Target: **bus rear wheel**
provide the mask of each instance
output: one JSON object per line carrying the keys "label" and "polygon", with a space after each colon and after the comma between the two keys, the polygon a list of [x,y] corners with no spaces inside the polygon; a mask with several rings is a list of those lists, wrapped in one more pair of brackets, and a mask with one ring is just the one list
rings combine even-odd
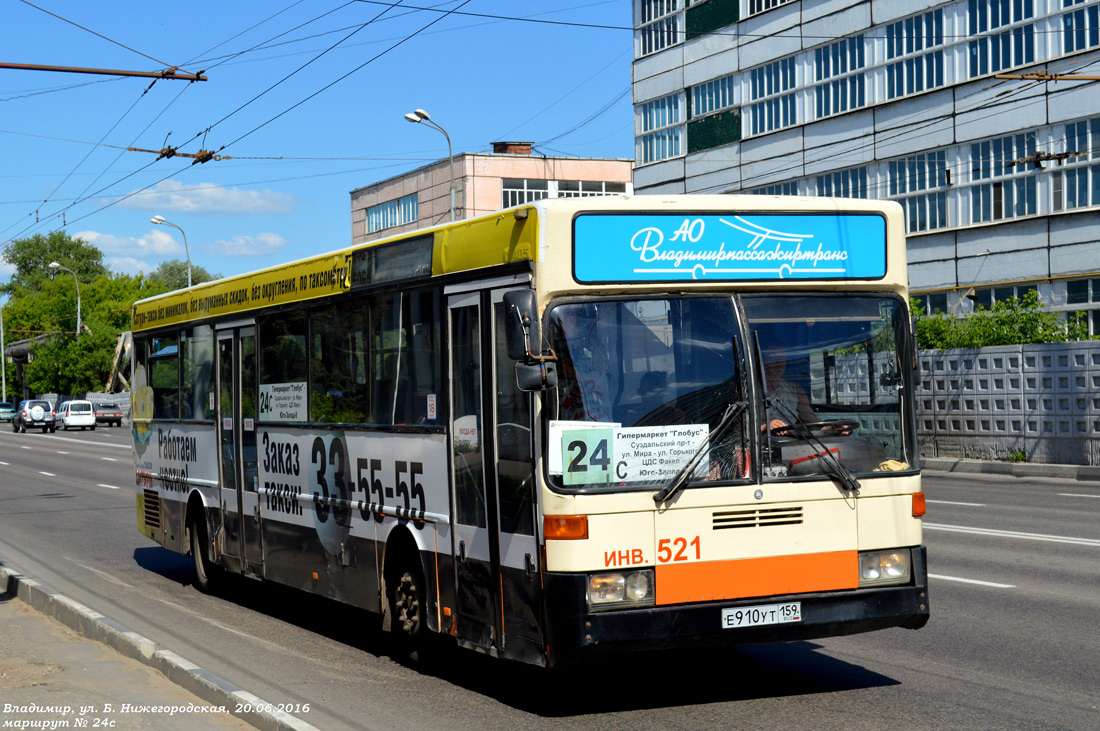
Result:
{"label": "bus rear wheel", "polygon": [[393,629],[404,642],[415,643],[423,636],[422,581],[419,576],[419,572],[410,566],[408,570],[401,573],[393,592]]}
{"label": "bus rear wheel", "polygon": [[191,522],[189,531],[191,552],[194,561],[195,577],[195,585],[201,592],[209,594],[216,588],[218,567],[209,560],[207,551],[208,541],[204,517],[200,515]]}

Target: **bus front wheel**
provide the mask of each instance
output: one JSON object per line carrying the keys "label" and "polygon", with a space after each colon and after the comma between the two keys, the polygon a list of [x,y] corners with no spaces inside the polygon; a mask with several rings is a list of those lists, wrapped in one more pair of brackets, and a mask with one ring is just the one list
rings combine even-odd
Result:
{"label": "bus front wheel", "polygon": [[216,586],[216,579],[218,568],[209,560],[207,550],[208,542],[205,521],[202,515],[198,515],[190,524],[190,547],[194,562],[195,576],[195,585],[201,592],[210,594]]}

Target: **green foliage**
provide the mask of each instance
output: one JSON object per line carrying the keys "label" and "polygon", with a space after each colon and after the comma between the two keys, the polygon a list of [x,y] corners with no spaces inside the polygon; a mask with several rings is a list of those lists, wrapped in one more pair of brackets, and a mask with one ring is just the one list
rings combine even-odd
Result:
{"label": "green foliage", "polygon": [[989,311],[979,305],[973,314],[964,318],[958,318],[950,313],[924,315],[923,309],[915,300],[911,300],[911,308],[918,318],[916,328],[918,344],[921,349],[977,348],[988,346],[1062,342],[1088,339],[1088,325],[1083,313],[1076,313],[1067,320],[1059,313],[1046,311],[1035,290],[1030,290],[1021,297],[996,301]]}
{"label": "green foliage", "polygon": [[74,271],[82,285],[109,271],[102,261],[102,253],[94,246],[79,238],[72,238],[62,231],[55,231],[45,236],[38,234],[28,238],[11,240],[2,250],[2,258],[16,269],[10,281],[0,287],[0,293],[13,296],[21,290],[37,291],[42,289],[49,280],[59,275],[69,280],[70,288],[73,284],[67,272],[50,270],[48,265],[53,261]]}
{"label": "green foliage", "polygon": [[[149,276],[148,278],[164,288],[163,291],[173,291],[187,286],[187,262],[180,260],[169,260],[161,263]],[[222,278],[221,274],[212,274],[202,266],[192,265],[191,282],[195,285]]]}
{"label": "green foliage", "polygon": [[1027,461],[1026,454],[1025,450],[1021,449],[1012,452],[1009,456],[1008,461],[1014,463],[1023,463]]}
{"label": "green foliage", "polygon": [[[17,268],[11,280],[0,288],[10,299],[3,305],[6,342],[40,337],[43,341],[32,347],[33,359],[25,368],[27,386],[31,392],[73,394],[103,389],[109,376],[119,334],[130,329],[132,304],[137,300],[167,291],[166,284],[146,277],[112,273],[103,265],[100,251],[80,239],[69,238],[63,231],[11,241],[3,250],[3,258]],[[51,272],[47,265],[53,260],[78,273],[82,332],[76,337],[77,290],[72,275],[66,272]]]}

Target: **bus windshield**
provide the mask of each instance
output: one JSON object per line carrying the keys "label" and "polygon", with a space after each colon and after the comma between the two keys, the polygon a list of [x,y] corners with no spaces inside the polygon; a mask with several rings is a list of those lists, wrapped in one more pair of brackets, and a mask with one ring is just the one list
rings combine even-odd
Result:
{"label": "bus windshield", "polygon": [[703,448],[693,479],[734,479],[747,476],[745,417],[730,426],[714,444],[705,443],[707,435],[720,422],[728,406],[743,399],[741,376],[742,349],[731,296],[588,301],[557,305],[549,315],[548,341],[559,357],[557,399],[551,409],[548,462],[549,472],[557,484],[569,487],[637,487],[667,484]]}
{"label": "bus windshield", "polygon": [[[558,387],[550,411],[547,464],[554,485],[568,489],[615,489],[663,485],[677,478],[693,457],[699,456],[689,477],[697,483],[751,478],[750,440],[758,435],[764,480],[838,474],[837,462],[854,475],[910,469],[912,460],[902,409],[902,349],[906,311],[900,300],[883,296],[788,295],[764,295],[588,301],[559,304],[549,314],[548,340],[558,357]],[[756,391],[761,397],[757,409],[748,409],[711,444],[708,437],[730,405],[749,399],[741,363],[751,355],[762,368]],[[734,307],[740,301],[750,333],[742,339]],[[755,429],[747,427],[751,417],[761,421]]]}
{"label": "bus windshield", "polygon": [[888,297],[847,294],[843,296],[743,296],[741,301],[762,367],[765,394],[763,423],[759,428],[767,441],[763,456],[765,476],[777,479],[830,472],[826,451],[855,474],[905,470],[912,466],[907,423],[902,412],[903,352],[906,310],[900,300]]}

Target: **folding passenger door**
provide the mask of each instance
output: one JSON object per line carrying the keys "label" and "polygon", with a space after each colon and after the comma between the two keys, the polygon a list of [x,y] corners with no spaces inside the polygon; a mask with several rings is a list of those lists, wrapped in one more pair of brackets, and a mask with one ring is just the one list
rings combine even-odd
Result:
{"label": "folding passenger door", "polygon": [[494,648],[505,657],[531,658],[542,654],[539,560],[535,535],[536,510],[533,471],[531,421],[531,396],[516,389],[514,363],[508,358],[504,335],[503,289],[451,295],[448,302],[451,382],[451,439],[454,499],[454,558],[456,570],[457,629],[459,638],[483,648]]}
{"label": "folding passenger door", "polygon": [[219,328],[217,339],[217,373],[220,495],[221,500],[220,552],[239,559],[241,573],[263,575],[263,557],[260,533],[260,509],[258,489],[256,437],[257,399],[256,346],[255,327],[229,326]]}

